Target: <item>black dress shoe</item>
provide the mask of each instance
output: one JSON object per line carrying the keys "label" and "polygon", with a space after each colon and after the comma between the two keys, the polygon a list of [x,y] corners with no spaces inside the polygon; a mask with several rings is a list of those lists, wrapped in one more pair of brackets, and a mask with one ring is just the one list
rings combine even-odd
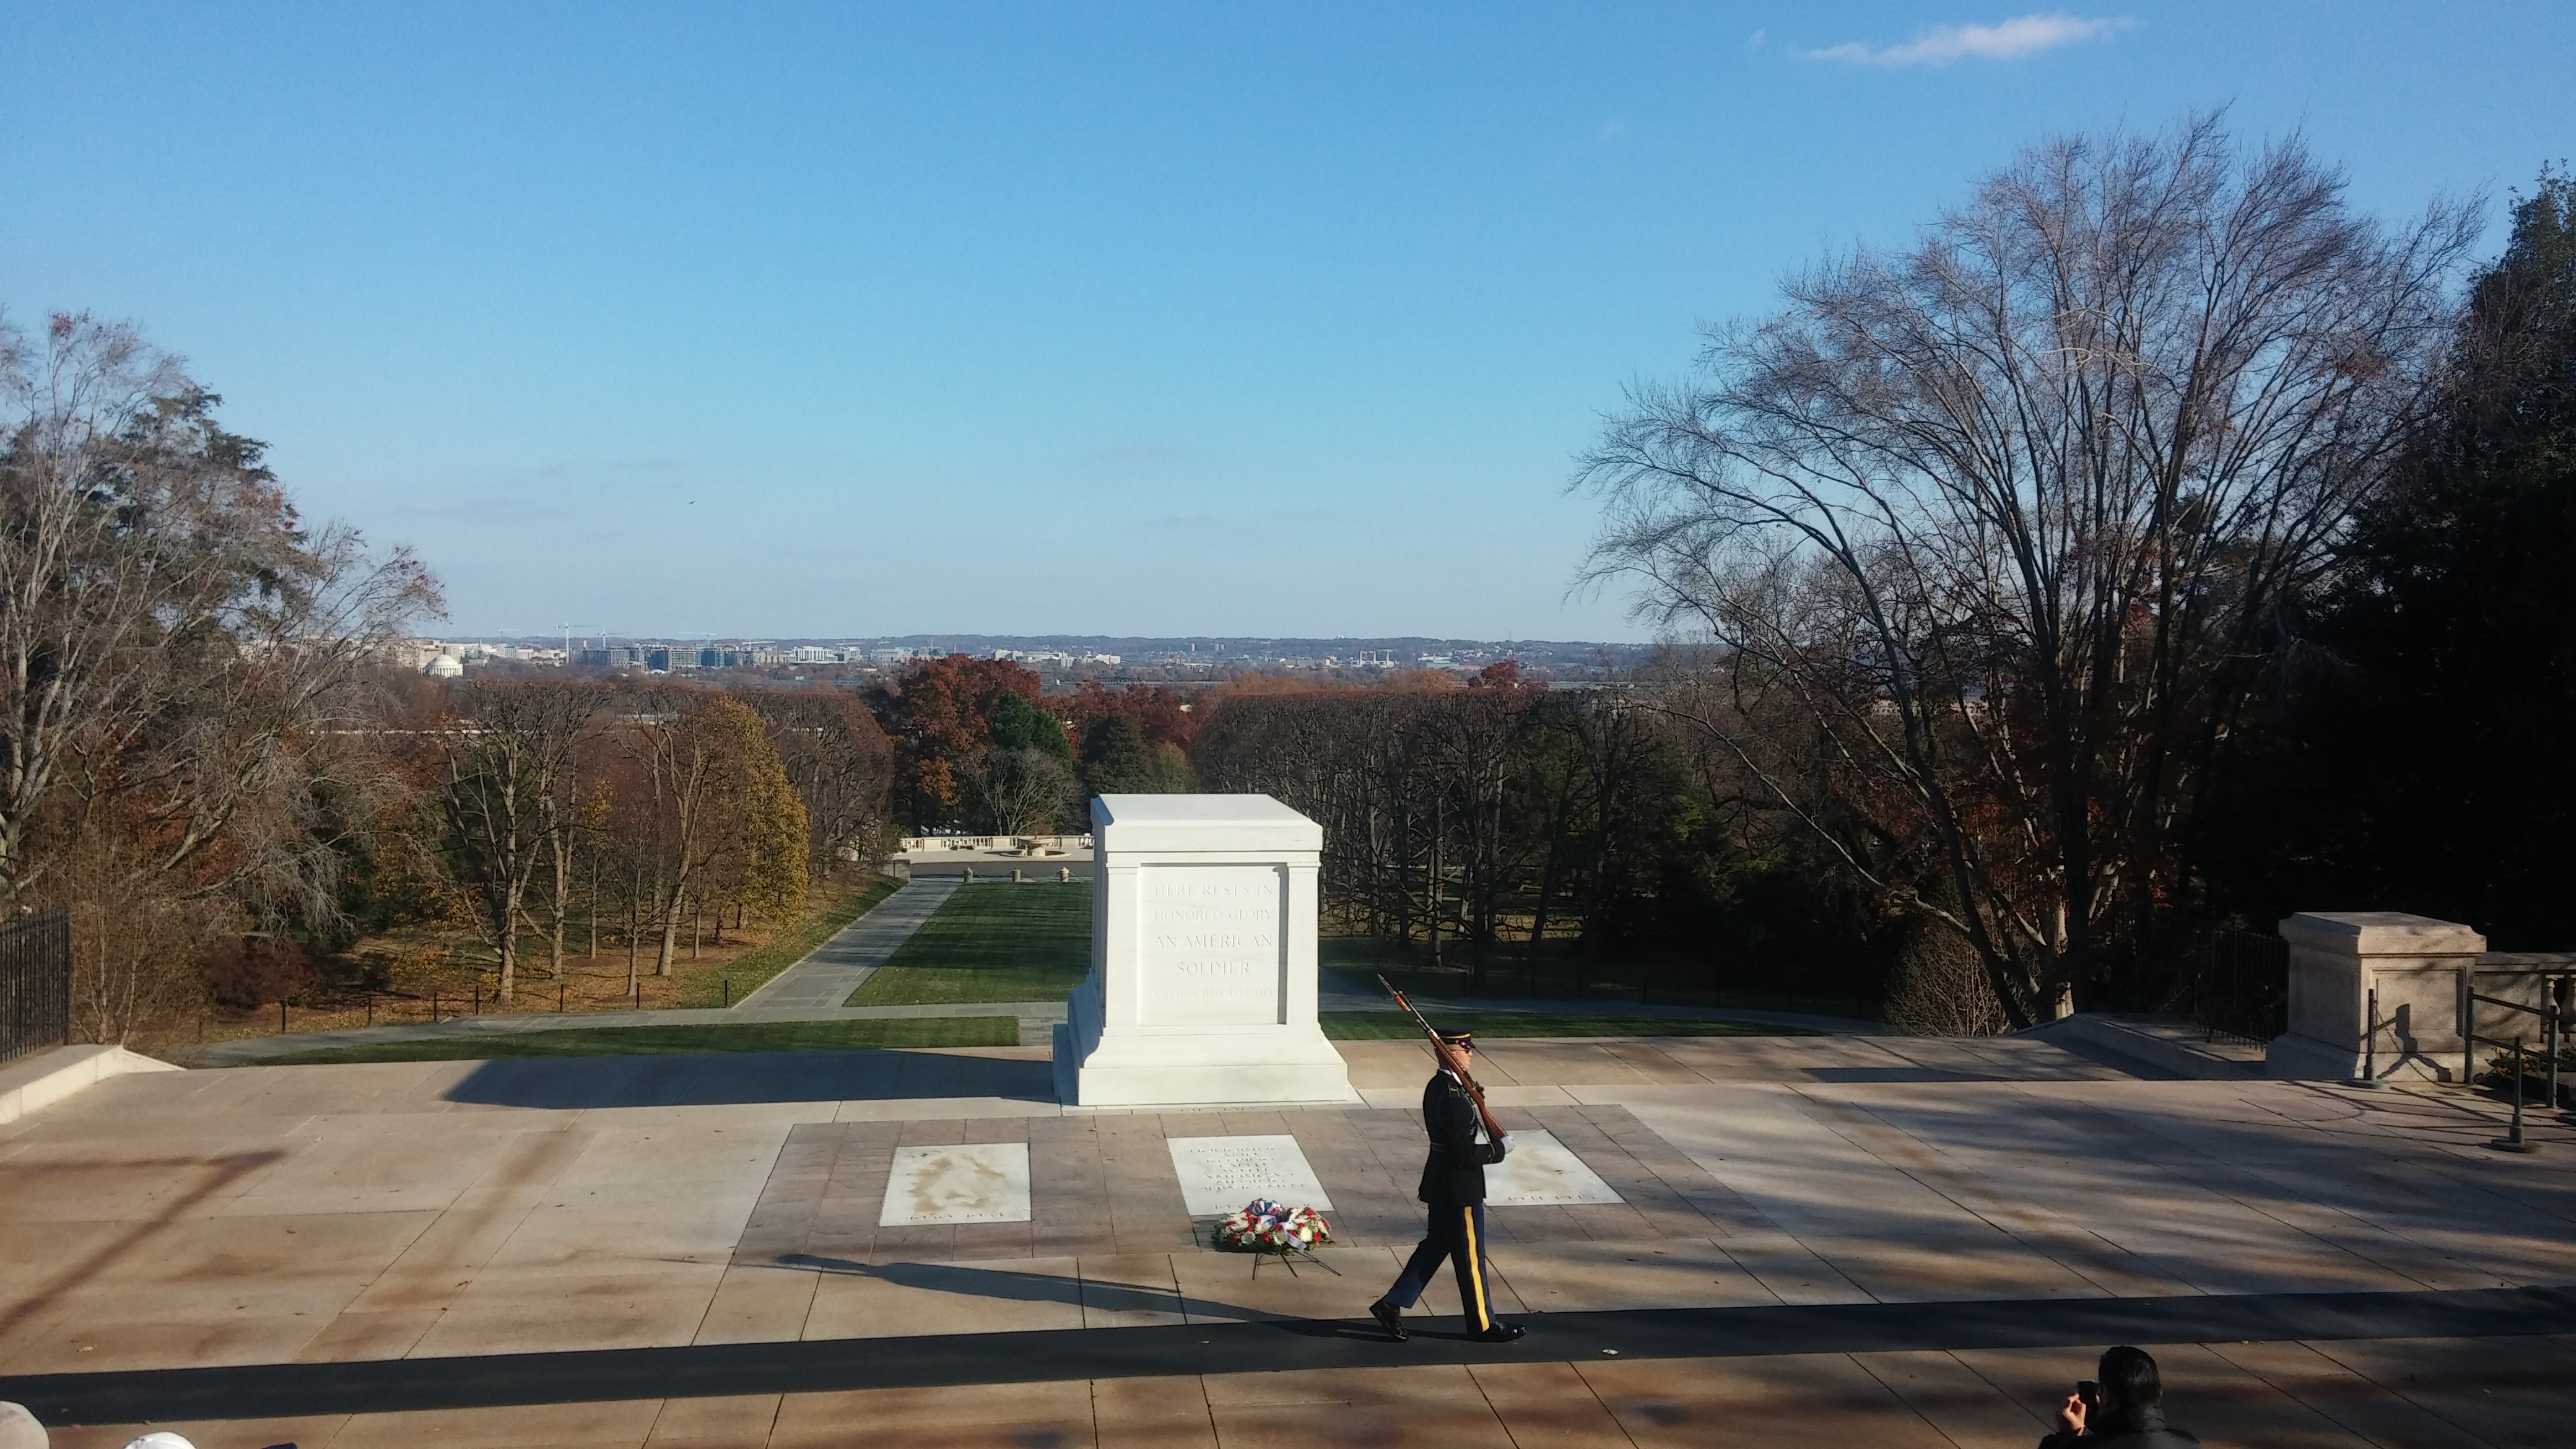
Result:
{"label": "black dress shoe", "polygon": [[1409,1332],[1402,1324],[1400,1310],[1382,1300],[1371,1305],[1369,1310],[1372,1317],[1388,1334],[1394,1342],[1404,1342],[1409,1340]]}
{"label": "black dress shoe", "polygon": [[1525,1325],[1497,1322],[1487,1330],[1470,1335],[1472,1341],[1490,1343],[1509,1343],[1522,1338],[1526,1332]]}

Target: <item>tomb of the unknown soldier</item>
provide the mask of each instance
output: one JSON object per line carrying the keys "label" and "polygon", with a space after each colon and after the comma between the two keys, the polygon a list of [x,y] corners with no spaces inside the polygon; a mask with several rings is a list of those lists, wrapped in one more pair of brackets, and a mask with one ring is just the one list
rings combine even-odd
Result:
{"label": "tomb of the unknown soldier", "polygon": [[1072,996],[1054,1057],[1059,1100],[1085,1107],[1341,1102],[1354,1099],[1344,1062],[1318,1028],[1318,863],[1322,828],[1266,795],[1116,795],[1096,798],[1091,805],[1095,850],[1092,972]]}
{"label": "tomb of the unknown soldier", "polygon": [[[1426,1022],[1476,1021],[1467,1067],[1511,1150],[1483,1168],[1475,1276],[1437,1271],[1392,1337],[1369,1315],[1425,1232],[1427,1042],[1395,1030],[1327,1036],[1321,1023],[1402,1019],[1366,973],[1318,967],[1317,825],[1265,796],[1111,796],[1095,803],[1087,878],[916,877],[728,1019],[934,1008],[772,1004],[860,999],[913,935],[1017,903],[1090,900],[1090,969],[1067,1003],[999,1003],[1025,1026],[1019,1045],[273,1064],[232,1043],[186,1069],[97,1046],[34,1050],[0,1069],[0,1400],[24,1404],[56,1445],[116,1447],[157,1429],[199,1446],[1448,1445],[2035,1444],[2108,1346],[2149,1350],[2173,1421],[2212,1445],[2563,1445],[2576,1343],[2576,1136],[2547,1097],[2460,1084],[2518,1032],[2539,1039],[2568,959],[2493,954],[2465,927],[2380,912],[2288,919],[2288,1033],[2253,1047],[2158,1019],[2079,1017],[2000,1037],[1895,1036],[1862,1021],[1746,1017],[1714,1036],[1705,1010],[1629,1002],[1674,1033],[1515,1035],[1493,1023],[1534,1003],[1423,991]],[[1320,1216],[1327,1240],[1246,1252],[1225,1225],[1256,1202]],[[554,1029],[533,1016],[333,1034],[334,1042],[473,1040]],[[1465,1291],[1521,1337],[1468,1331]]]}

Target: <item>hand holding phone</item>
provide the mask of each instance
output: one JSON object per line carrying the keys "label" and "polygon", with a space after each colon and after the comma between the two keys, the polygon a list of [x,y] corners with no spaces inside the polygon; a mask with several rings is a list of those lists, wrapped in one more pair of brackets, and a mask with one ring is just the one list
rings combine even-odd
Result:
{"label": "hand holding phone", "polygon": [[2085,1431],[2089,1414],[2099,1403],[2099,1383],[2091,1380],[2078,1381],[2075,1392],[2069,1395],[2061,1407],[2057,1417],[2061,1432],[2079,1435]]}

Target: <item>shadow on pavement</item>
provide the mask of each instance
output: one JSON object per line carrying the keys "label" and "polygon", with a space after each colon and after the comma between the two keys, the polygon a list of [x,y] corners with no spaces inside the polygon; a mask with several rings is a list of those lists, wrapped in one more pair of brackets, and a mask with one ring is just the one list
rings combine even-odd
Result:
{"label": "shadow on pavement", "polygon": [[835,1051],[640,1055],[628,1057],[499,1059],[482,1062],[445,1094],[448,1100],[471,1104],[561,1110],[591,1108],[984,1097],[1052,1104],[1055,1099],[1051,1063],[948,1052],[873,1049]]}
{"label": "shadow on pavement", "polygon": [[798,1253],[782,1255],[775,1261],[783,1267],[870,1278],[909,1288],[1022,1302],[1055,1303],[1103,1310],[1180,1313],[1178,1290],[1166,1291],[1042,1274],[950,1264],[901,1262],[873,1265],[846,1259]]}
{"label": "shadow on pavement", "polygon": [[[1571,1312],[1532,1316],[1529,1337],[1509,1345],[1477,1345],[1452,1332],[1457,1320],[1421,1320],[1436,1333],[1396,1346],[1360,1322],[1300,1320],[515,1353],[422,1359],[261,1364],[0,1377],[0,1397],[25,1404],[47,1425],[386,1412],[401,1410],[1239,1373],[1249,1364],[1275,1370],[1596,1360],[1596,1356],[1656,1359],[2035,1347],[2098,1348],[2104,1344],[2396,1338],[2447,1339],[2565,1333],[2576,1328],[2576,1294],[2561,1288],[2341,1294],[2275,1294]],[[2564,1381],[2554,1374],[2529,1390],[2550,1391]]]}

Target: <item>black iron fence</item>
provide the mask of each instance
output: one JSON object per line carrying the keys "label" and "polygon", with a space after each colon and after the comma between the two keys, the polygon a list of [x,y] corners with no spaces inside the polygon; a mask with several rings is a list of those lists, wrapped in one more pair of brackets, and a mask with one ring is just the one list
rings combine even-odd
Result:
{"label": "black iron fence", "polygon": [[2262,1045],[2287,1031],[2288,943],[2278,936],[2170,917],[2159,921],[2147,962],[2150,980],[2155,982],[2153,1009],[2191,1020],[2212,1037]]}
{"label": "black iron fence", "polygon": [[53,909],[0,926],[0,1062],[43,1048],[67,1043],[70,1037],[71,971],[70,933],[67,910]]}

